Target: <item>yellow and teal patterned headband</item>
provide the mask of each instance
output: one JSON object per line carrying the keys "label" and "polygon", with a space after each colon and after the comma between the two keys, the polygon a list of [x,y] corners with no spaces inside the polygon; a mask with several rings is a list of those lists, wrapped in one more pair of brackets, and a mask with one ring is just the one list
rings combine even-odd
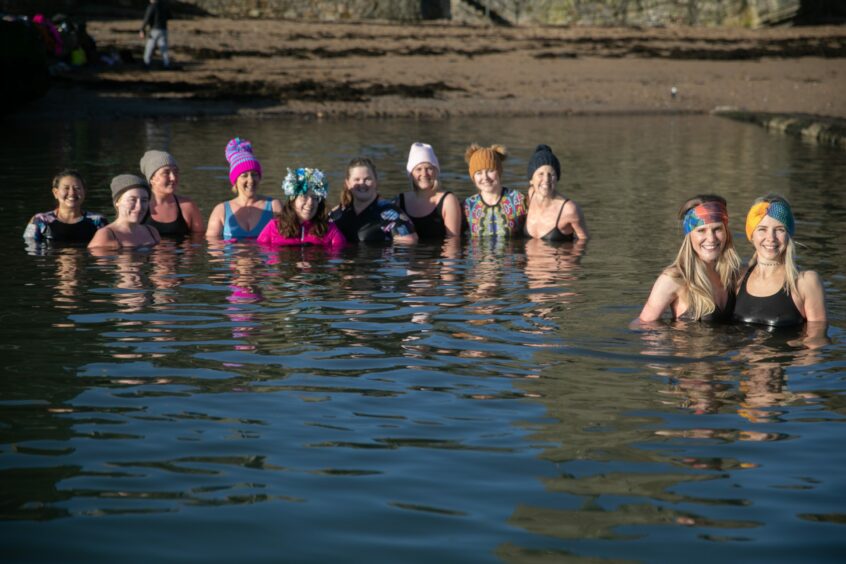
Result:
{"label": "yellow and teal patterned headband", "polygon": [[767,216],[771,217],[782,223],[791,237],[795,234],[795,223],[791,208],[788,203],[782,200],[777,201],[771,202],[764,201],[754,204],[748,213],[746,221],[746,231],[747,237],[751,242],[753,232],[760,222]]}

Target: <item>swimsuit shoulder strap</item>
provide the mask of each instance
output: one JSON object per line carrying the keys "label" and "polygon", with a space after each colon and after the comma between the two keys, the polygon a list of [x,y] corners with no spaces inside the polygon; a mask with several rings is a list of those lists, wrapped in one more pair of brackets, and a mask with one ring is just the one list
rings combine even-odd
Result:
{"label": "swimsuit shoulder strap", "polygon": [[561,216],[563,212],[564,207],[565,207],[569,200],[566,197],[559,210],[559,212],[556,219],[555,226],[557,228]]}
{"label": "swimsuit shoulder strap", "polygon": [[449,191],[446,191],[441,197],[438,202],[435,209],[439,212],[442,210],[443,203],[447,196],[453,193]]}
{"label": "swimsuit shoulder strap", "polygon": [[746,287],[749,276],[750,277],[751,273],[754,269],[754,265],[747,268],[747,272],[744,275],[740,285],[740,288],[745,292]]}

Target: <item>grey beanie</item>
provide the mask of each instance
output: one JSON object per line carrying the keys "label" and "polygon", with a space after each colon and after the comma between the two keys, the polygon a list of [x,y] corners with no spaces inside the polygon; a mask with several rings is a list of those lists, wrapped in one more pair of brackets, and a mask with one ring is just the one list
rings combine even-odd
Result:
{"label": "grey beanie", "polygon": [[140,169],[149,182],[157,170],[165,166],[170,166],[178,168],[177,160],[168,152],[156,150],[148,150],[142,157],[140,161]]}
{"label": "grey beanie", "polygon": [[128,190],[134,188],[141,188],[147,191],[149,195],[150,189],[148,183],[144,178],[131,174],[122,174],[113,178],[110,186],[113,198],[113,202],[117,202],[121,195]]}
{"label": "grey beanie", "polygon": [[529,180],[532,178],[535,171],[540,167],[544,165],[552,166],[556,174],[556,179],[560,180],[561,178],[560,164],[558,159],[554,154],[549,146],[544,144],[540,144],[536,148],[534,153],[529,160],[527,170]]}

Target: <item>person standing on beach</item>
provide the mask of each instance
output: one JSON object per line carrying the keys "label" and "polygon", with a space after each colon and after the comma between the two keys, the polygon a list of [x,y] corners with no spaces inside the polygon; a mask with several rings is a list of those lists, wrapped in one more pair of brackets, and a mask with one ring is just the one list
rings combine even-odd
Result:
{"label": "person standing on beach", "polygon": [[[147,8],[139,34],[142,39],[147,38],[143,60],[146,67],[150,66],[153,53],[157,47],[161,54],[164,67],[169,69],[170,63],[168,48],[168,43],[167,22],[172,17],[171,12],[166,0],[150,0],[150,4]],[[146,33],[147,26],[151,28],[149,34]]]}

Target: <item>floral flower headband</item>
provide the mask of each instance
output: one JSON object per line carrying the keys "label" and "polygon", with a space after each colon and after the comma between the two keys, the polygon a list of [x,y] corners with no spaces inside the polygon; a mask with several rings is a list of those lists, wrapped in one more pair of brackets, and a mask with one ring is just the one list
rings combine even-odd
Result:
{"label": "floral flower headband", "polygon": [[300,195],[308,195],[315,196],[322,199],[326,199],[328,194],[329,184],[324,174],[321,170],[312,168],[297,168],[294,172],[288,167],[286,176],[284,179],[281,186],[284,193],[289,199],[293,199]]}

